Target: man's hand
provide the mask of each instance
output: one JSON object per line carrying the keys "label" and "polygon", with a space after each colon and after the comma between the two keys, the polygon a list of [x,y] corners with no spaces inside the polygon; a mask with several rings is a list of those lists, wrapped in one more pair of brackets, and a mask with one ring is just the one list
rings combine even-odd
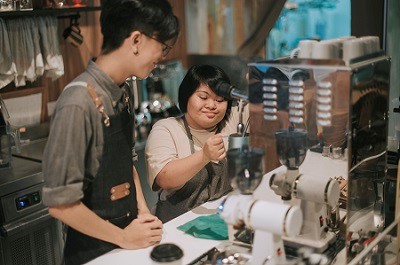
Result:
{"label": "man's hand", "polygon": [[152,245],[156,244],[160,242],[162,238],[162,223],[157,217],[150,214],[143,214],[138,216],[138,218],[133,220],[124,230],[124,236],[120,245],[121,248],[128,249],[136,249],[148,247]]}

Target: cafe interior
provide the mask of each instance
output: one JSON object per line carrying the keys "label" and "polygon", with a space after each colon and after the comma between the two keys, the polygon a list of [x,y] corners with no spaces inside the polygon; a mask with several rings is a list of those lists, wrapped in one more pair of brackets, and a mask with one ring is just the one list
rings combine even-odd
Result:
{"label": "cafe interior", "polygon": [[[161,119],[179,115],[178,88],[187,71],[192,65],[209,64],[220,66],[228,75],[232,85],[221,88],[220,94],[232,99],[240,113],[246,105],[249,109],[249,119],[240,121],[226,148],[232,192],[216,200],[207,202],[163,224],[163,237],[158,245],[136,250],[115,249],[87,263],[104,265],[115,264],[254,264],[399,264],[400,181],[399,164],[400,118],[400,52],[396,48],[400,40],[400,1],[391,0],[169,0],[181,26],[180,35],[170,52],[145,80],[131,76],[127,81],[133,91],[135,114],[135,148],[139,158],[135,166],[139,174],[143,192],[149,209],[155,208],[159,194],[149,186],[145,153],[146,141],[153,124]],[[85,70],[88,61],[100,53],[102,40],[99,19],[103,0],[0,0],[0,152],[0,265],[43,265],[62,264],[65,239],[65,226],[50,215],[42,200],[42,189],[45,183],[42,171],[42,159],[56,102],[65,86]],[[37,44],[38,35],[45,45]]]}

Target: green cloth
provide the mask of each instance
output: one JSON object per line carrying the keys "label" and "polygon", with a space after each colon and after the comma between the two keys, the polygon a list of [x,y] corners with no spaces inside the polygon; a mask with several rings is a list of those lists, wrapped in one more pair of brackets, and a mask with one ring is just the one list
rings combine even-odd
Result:
{"label": "green cloth", "polygon": [[228,240],[228,229],[227,225],[223,219],[217,214],[213,214],[211,215],[198,217],[190,221],[185,224],[178,227],[178,229],[183,231],[195,237],[200,238],[218,240]]}

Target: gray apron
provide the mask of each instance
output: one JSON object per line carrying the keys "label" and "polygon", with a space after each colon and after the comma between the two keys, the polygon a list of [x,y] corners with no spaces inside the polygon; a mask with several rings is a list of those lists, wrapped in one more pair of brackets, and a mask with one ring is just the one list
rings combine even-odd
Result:
{"label": "gray apron", "polygon": [[[83,188],[84,197],[81,201],[90,209],[103,219],[108,221],[121,228],[125,228],[132,220],[136,218],[138,213],[137,209],[136,190],[133,178],[132,146],[133,142],[133,119],[126,107],[122,112],[109,117],[109,123],[103,123],[103,129],[104,139],[103,152],[98,172],[94,178],[85,176]],[[65,264],[83,264],[119,246],[82,234],[69,226],[67,233],[67,237],[64,252],[64,258]]]}
{"label": "gray apron", "polygon": [[[170,195],[165,200],[158,199],[156,210],[156,216],[164,223],[208,201],[218,199],[232,190],[227,172],[227,160],[225,159],[217,163],[210,162],[203,168],[180,189]],[[184,117],[182,117],[188,137],[192,155],[195,152],[194,147],[194,143],[188,124]],[[219,128],[216,133],[220,132]]]}

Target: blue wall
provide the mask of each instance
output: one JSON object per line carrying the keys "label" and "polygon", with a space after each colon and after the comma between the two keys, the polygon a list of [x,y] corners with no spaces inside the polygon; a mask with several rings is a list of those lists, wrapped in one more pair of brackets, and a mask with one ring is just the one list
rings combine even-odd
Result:
{"label": "blue wall", "polygon": [[291,50],[297,46],[299,40],[304,39],[330,39],[342,36],[349,36],[351,31],[351,5],[350,0],[291,0],[287,2],[296,7],[295,9],[285,8],[278,19],[276,25],[271,31],[267,41],[267,51],[266,55],[267,59],[272,59],[283,56],[289,55]]}

